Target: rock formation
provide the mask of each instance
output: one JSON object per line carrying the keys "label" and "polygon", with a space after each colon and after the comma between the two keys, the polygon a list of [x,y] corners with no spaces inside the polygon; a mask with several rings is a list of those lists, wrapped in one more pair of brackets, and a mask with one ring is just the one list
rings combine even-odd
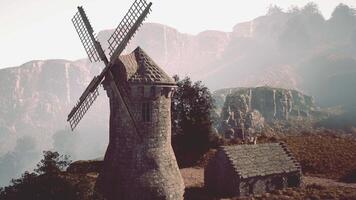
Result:
{"label": "rock formation", "polygon": [[271,122],[275,120],[288,120],[291,118],[311,118],[316,109],[312,97],[303,94],[295,90],[291,90],[267,87],[259,87],[255,88],[249,88],[227,89],[224,94],[220,91],[220,95],[225,95],[225,100],[223,107],[221,109],[221,122],[219,133],[226,133],[226,137],[230,138],[231,137],[244,139],[245,135],[252,135],[259,132],[263,129],[265,121],[267,122]]}

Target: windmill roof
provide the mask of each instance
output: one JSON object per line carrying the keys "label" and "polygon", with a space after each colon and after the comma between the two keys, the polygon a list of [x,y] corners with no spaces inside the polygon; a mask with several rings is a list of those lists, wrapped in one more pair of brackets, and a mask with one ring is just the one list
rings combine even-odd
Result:
{"label": "windmill roof", "polygon": [[133,52],[127,55],[123,55],[119,57],[119,59],[125,68],[127,81],[131,83],[138,84],[152,84],[176,85],[175,81],[160,68],[139,46]]}
{"label": "windmill roof", "polygon": [[247,145],[225,146],[220,149],[225,153],[227,158],[234,169],[235,172],[243,178],[247,178],[259,176],[264,176],[268,175],[286,173],[300,171],[300,166],[298,162],[294,159],[289,151],[286,146],[282,143],[269,143],[265,144]]}

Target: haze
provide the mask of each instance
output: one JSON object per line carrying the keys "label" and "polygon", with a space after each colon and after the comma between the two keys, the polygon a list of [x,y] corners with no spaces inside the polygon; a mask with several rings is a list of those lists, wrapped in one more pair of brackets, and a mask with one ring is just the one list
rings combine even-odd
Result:
{"label": "haze", "polygon": [[[76,6],[83,5],[96,32],[105,29],[114,28],[125,13],[132,2],[131,0],[123,0],[119,1],[109,0],[104,1],[94,0],[87,1],[81,0],[64,1],[34,0],[27,1],[21,0],[0,0],[0,54],[2,55],[0,61],[0,68],[16,66],[31,60],[51,59],[55,59],[59,58],[73,60],[86,57],[85,53],[81,46],[70,20],[76,11]],[[270,1],[266,0],[236,1],[231,0],[209,1],[198,0],[192,1],[187,0],[173,1],[152,0],[154,10],[148,19],[148,22],[155,22],[167,25],[176,28],[180,31],[186,33],[195,34],[205,30],[214,30],[231,31],[232,27],[237,23],[254,19],[254,18],[265,14],[270,5],[277,5],[286,10],[294,5],[299,6],[303,6],[310,1],[304,0],[293,1],[291,0],[278,0]],[[356,0],[345,0],[341,1],[329,0],[317,0],[313,2],[318,4],[321,11],[325,18],[329,18],[332,11],[338,3],[344,3],[352,6],[356,6]]]}

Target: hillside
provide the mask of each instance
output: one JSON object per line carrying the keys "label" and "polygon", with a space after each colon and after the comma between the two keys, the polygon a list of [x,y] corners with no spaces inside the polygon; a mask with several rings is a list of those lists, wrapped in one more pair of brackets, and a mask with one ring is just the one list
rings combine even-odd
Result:
{"label": "hillside", "polygon": [[[356,48],[356,31],[355,27],[356,21],[353,9],[343,4],[336,7],[330,19],[325,19],[320,13],[316,4],[310,3],[301,8],[296,8],[286,11],[271,8],[266,15],[258,17],[252,21],[236,24],[231,32],[205,31],[196,35],[184,34],[171,27],[153,23],[145,24],[127,48],[127,52],[131,51],[138,45],[142,46],[153,58],[171,74],[189,75],[195,80],[201,80],[212,90],[231,87],[252,87],[268,85],[274,87],[298,90],[314,97],[317,103],[323,106],[334,106],[341,105],[350,106],[354,105],[356,91],[352,87],[355,83],[353,78],[356,72],[356,58],[353,52]],[[113,30],[104,30],[97,35],[104,45]]]}
{"label": "hillside", "polygon": [[[302,135],[278,138],[277,140],[286,142],[289,148],[301,164],[303,173],[303,185],[299,188],[291,188],[273,191],[269,193],[258,196],[245,198],[232,198],[237,200],[268,199],[287,199],[291,200],[308,199],[328,199],[332,200],[343,199],[347,200],[356,199],[356,174],[351,174],[348,172],[356,170],[356,166],[354,162],[356,155],[354,150],[356,147],[356,139],[339,137],[329,133],[310,133]],[[102,165],[102,160],[94,160],[90,161],[78,161],[71,164],[67,171],[62,173],[57,177],[51,177],[47,175],[41,175],[33,179],[30,185],[22,185],[23,188],[31,188],[39,193],[36,194],[42,196],[48,193],[47,191],[60,192],[61,196],[77,194],[72,199],[90,199],[94,193],[94,187],[97,177]],[[190,168],[186,168],[180,169],[182,175],[186,186],[184,199],[189,200],[194,200],[201,199],[208,200],[219,199],[205,189],[203,179],[204,170],[203,165]],[[201,159],[204,164],[213,155],[214,149]],[[276,141],[276,138],[269,138],[268,140],[261,138],[261,142],[272,141]],[[21,191],[30,195],[35,194],[30,191],[21,189]],[[350,183],[344,182],[346,180],[339,177],[347,178]],[[21,194],[15,192],[16,195],[21,196]],[[52,180],[51,184],[47,183]],[[56,187],[60,184],[60,188]],[[40,189],[47,189],[42,191]]]}
{"label": "hillside", "polygon": [[[309,4],[302,8],[297,8],[287,11],[272,9],[265,15],[248,22],[237,24],[231,32],[205,31],[196,35],[185,34],[171,27],[159,24],[149,23],[145,24],[128,46],[125,53],[131,52],[138,44],[169,74],[189,75],[194,80],[202,80],[212,91],[221,88],[267,86],[298,90],[315,99],[316,106],[327,107],[339,106],[346,111],[344,116],[335,116],[336,120],[348,123],[335,123],[333,127],[353,129],[354,110],[350,109],[355,106],[356,98],[355,80],[356,70],[356,58],[354,52],[356,48],[356,19],[352,8],[345,5],[338,5],[330,19],[324,19],[314,4]],[[65,120],[67,115],[88,83],[103,67],[99,64],[90,64],[87,59],[77,61],[55,60],[31,61],[20,66],[0,70],[0,172],[6,171],[8,173],[0,173],[0,184],[7,184],[9,179],[16,176],[23,170],[31,168],[43,149],[54,148],[64,153],[70,154],[75,158],[89,158],[103,155],[108,141],[108,119],[109,115],[107,98],[104,91],[100,90],[101,94],[73,135],[69,129]],[[112,30],[104,30],[97,35],[104,45]],[[322,126],[334,123],[326,120]]]}
{"label": "hillside", "polygon": [[[0,185],[7,185],[9,180],[20,175],[20,172],[26,169],[30,169],[43,150],[52,148],[75,157],[88,158],[104,154],[108,135],[100,133],[106,133],[108,129],[108,122],[109,110],[106,95],[103,90],[99,90],[102,94],[95,103],[92,109],[88,114],[81,125],[78,130],[74,133],[70,131],[66,121],[67,115],[75,104],[79,96],[91,80],[93,76],[99,72],[102,66],[89,64],[84,60],[75,61],[59,60],[49,60],[45,61],[34,61],[26,63],[21,66],[13,68],[9,68],[0,70],[0,137]],[[102,113],[98,118],[96,113]],[[89,148],[95,144],[96,148]]]}

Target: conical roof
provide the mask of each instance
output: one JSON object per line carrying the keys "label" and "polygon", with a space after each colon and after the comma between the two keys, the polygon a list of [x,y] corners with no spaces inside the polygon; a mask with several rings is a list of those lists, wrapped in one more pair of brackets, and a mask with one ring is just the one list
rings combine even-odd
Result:
{"label": "conical roof", "polygon": [[176,85],[175,81],[160,68],[141,48],[137,47],[133,52],[127,55],[120,56],[119,58],[125,69],[128,83],[138,84],[169,85]]}

